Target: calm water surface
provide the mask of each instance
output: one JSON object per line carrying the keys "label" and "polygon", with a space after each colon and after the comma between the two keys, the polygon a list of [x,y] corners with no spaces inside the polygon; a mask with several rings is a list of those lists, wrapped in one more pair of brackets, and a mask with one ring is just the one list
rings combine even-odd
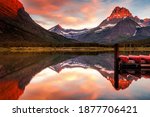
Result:
{"label": "calm water surface", "polygon": [[[91,55],[87,54],[61,54],[57,53],[43,54],[13,54],[1,53],[0,56],[0,99],[10,99],[17,100],[15,99],[25,100],[31,99],[36,100],[34,99],[49,100],[63,100],[68,99],[72,100],[81,99],[90,99],[94,100],[109,99],[150,99],[150,74],[148,73],[143,75],[139,74],[138,75],[126,74],[118,74],[119,79],[117,88],[115,87],[114,72],[115,74],[114,67],[114,53],[99,53]],[[135,53],[139,55],[144,54],[149,55],[150,53]],[[125,53],[128,55],[129,53]]]}

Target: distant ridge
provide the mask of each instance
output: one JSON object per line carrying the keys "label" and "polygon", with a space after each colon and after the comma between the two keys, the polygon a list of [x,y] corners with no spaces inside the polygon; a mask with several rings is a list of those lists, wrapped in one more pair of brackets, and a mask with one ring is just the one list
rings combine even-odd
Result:
{"label": "distant ridge", "polygon": [[[58,25],[50,29],[49,31],[54,32],[58,34],[62,35],[68,38],[75,39],[82,42],[88,42],[104,44],[111,44],[118,43],[124,41],[129,40],[133,37],[139,39],[141,39],[150,38],[149,32],[149,28],[143,28],[150,26],[150,20],[149,18],[141,19],[137,16],[134,16],[127,8],[116,6],[118,7],[115,7],[111,14],[96,27],[91,29],[88,29],[77,31],[74,33],[69,33],[68,34],[67,29],[63,29],[60,25],[61,28],[58,28]],[[137,36],[141,35],[140,36],[140,37]],[[139,30],[141,29],[142,31]]]}

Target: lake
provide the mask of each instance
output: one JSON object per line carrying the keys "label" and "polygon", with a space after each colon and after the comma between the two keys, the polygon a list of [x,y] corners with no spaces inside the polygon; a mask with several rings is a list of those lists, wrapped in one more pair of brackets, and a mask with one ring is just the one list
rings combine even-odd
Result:
{"label": "lake", "polygon": [[[115,71],[114,53],[53,53],[0,53],[0,99],[3,100],[64,100],[116,100],[128,99],[133,100],[145,100],[150,99],[150,76],[149,71],[145,74],[121,74]],[[125,55],[149,55],[150,53],[143,52],[137,53],[139,52],[133,53],[129,52],[127,53],[118,53]],[[117,73],[118,81],[115,80],[115,73]],[[116,81],[117,83],[117,88],[116,85]]]}

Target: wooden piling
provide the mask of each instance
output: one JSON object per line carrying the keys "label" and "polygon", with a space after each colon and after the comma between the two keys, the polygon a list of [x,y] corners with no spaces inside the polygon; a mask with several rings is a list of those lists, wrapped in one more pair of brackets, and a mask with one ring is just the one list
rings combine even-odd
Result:
{"label": "wooden piling", "polygon": [[114,72],[115,70],[114,75],[114,86],[117,90],[119,87],[119,46],[120,45],[116,44],[114,46]]}

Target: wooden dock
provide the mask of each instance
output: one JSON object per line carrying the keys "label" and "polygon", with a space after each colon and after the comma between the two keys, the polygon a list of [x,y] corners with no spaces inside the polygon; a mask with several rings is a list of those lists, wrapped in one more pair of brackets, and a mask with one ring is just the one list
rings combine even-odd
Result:
{"label": "wooden dock", "polygon": [[115,89],[118,90],[119,88],[119,84],[120,76],[127,76],[132,75],[138,78],[144,77],[146,78],[150,78],[150,55],[127,55],[129,56],[125,55],[119,55],[119,51],[118,44],[115,44],[114,47],[114,72],[115,70],[114,75],[114,84],[113,84]]}
{"label": "wooden dock", "polygon": [[136,69],[141,68],[150,68],[150,55],[141,55],[137,56],[131,55],[127,56],[123,55],[120,55],[119,58],[119,64],[122,69],[122,67],[125,68],[123,67],[128,68],[128,67],[131,68],[138,68]]}
{"label": "wooden dock", "polygon": [[118,63],[119,67],[118,71],[122,74],[123,73],[138,74],[143,74],[141,73],[147,74],[145,73],[150,73],[150,55],[141,55],[137,56],[131,55],[128,56],[120,55],[118,59],[119,59]]}

